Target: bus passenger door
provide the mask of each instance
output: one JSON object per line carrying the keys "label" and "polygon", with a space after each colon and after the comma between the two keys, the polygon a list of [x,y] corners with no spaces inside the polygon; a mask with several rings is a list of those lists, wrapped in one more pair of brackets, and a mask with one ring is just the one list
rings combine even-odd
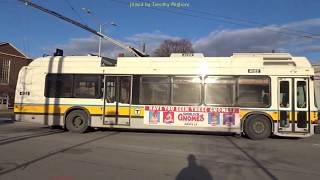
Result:
{"label": "bus passenger door", "polygon": [[132,80],[132,76],[111,76],[108,75],[104,76],[104,92],[103,100],[104,98],[103,115],[103,124],[108,125],[130,125],[130,108],[131,104]]}
{"label": "bus passenger door", "polygon": [[297,132],[309,132],[310,125],[309,116],[310,112],[309,105],[309,91],[308,78],[295,78],[294,82],[295,88],[295,92],[294,96],[295,102],[295,122],[294,131]]}
{"label": "bus passenger door", "polygon": [[278,131],[281,132],[292,132],[292,127],[293,111],[293,106],[292,95],[293,91],[292,86],[292,78],[279,78],[278,81]]}
{"label": "bus passenger door", "polygon": [[302,132],[308,132],[310,127],[310,123],[308,113],[309,115],[308,96],[309,98],[308,89],[308,78],[279,78],[278,81],[278,132],[291,132],[295,133]]}

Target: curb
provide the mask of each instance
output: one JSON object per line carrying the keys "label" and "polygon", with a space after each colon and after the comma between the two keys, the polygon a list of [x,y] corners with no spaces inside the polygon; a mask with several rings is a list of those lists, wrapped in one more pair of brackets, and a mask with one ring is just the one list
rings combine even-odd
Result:
{"label": "curb", "polygon": [[15,121],[11,119],[9,120],[10,119],[6,120],[0,120],[0,125],[3,124],[8,124],[15,123]]}

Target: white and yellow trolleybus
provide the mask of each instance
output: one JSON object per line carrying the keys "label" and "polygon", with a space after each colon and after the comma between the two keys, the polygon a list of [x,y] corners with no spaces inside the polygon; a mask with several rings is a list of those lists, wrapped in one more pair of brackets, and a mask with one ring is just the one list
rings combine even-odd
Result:
{"label": "white and yellow trolleybus", "polygon": [[205,57],[201,54],[173,54],[169,57],[120,57],[115,60],[93,56],[60,56],[44,57],[36,59],[20,71],[17,83],[14,108],[16,120],[43,123],[47,125],[60,125],[72,132],[84,132],[90,127],[146,129],[189,131],[228,132],[244,134],[253,139],[262,139],[272,135],[296,137],[307,137],[313,135],[318,119],[314,88],[314,71],[308,60],[304,57],[294,57],[286,53],[237,53],[230,57]]}

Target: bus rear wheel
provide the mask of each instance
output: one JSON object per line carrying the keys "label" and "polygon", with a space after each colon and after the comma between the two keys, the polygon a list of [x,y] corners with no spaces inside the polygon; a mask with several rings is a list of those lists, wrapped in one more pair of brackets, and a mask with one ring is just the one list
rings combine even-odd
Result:
{"label": "bus rear wheel", "polygon": [[87,113],[81,110],[74,110],[69,113],[66,118],[66,127],[68,130],[68,131],[76,133],[84,133],[88,128],[89,127],[88,122],[88,117]]}
{"label": "bus rear wheel", "polygon": [[245,120],[244,127],[244,131],[247,136],[251,139],[256,140],[268,138],[271,134],[271,126],[270,122],[268,118],[262,115],[251,115]]}

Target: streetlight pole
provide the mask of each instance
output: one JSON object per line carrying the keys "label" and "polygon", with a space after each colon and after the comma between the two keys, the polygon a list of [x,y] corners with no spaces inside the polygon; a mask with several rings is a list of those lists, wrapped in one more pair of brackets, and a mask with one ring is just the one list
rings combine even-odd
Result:
{"label": "streetlight pole", "polygon": [[[101,35],[102,31],[102,27],[105,25],[109,25],[108,24],[113,26],[117,26],[117,24],[113,22],[109,22],[111,23],[104,23],[99,25],[99,31]],[[102,42],[102,37],[99,37],[99,47],[98,54],[100,58],[101,56]]]}
{"label": "streetlight pole", "polygon": [[[102,51],[101,53],[102,43],[102,38],[103,37],[99,36],[99,43],[98,52],[98,56],[101,57]],[[94,16],[91,10],[86,8],[82,8],[83,11],[86,11],[84,12],[91,15]],[[99,33],[102,34],[102,28],[103,26],[109,24],[107,23],[102,23],[104,24],[99,24],[99,29]],[[117,24],[113,22],[111,22],[110,25],[115,26],[117,26]],[[99,20],[95,19],[97,20],[95,21],[99,23]]]}

